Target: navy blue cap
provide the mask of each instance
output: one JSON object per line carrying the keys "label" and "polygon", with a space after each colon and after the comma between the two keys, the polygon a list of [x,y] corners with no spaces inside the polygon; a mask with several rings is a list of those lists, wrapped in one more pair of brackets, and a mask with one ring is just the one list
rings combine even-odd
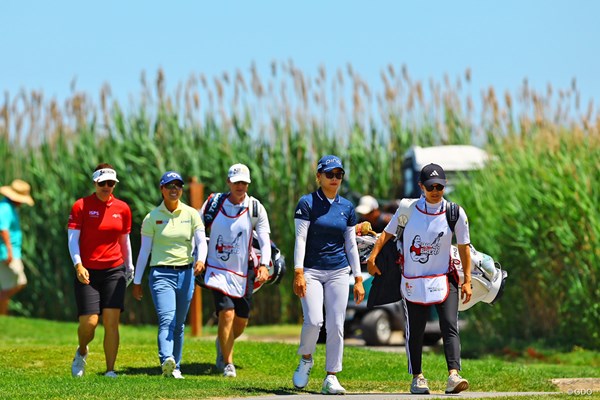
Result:
{"label": "navy blue cap", "polygon": [[338,168],[345,172],[342,162],[340,158],[334,155],[324,155],[319,161],[317,167],[317,172],[327,172],[332,170]]}
{"label": "navy blue cap", "polygon": [[445,173],[443,169],[440,165],[431,163],[423,167],[420,173],[420,182],[424,185],[440,184],[444,186],[446,185],[446,178]]}
{"label": "navy blue cap", "polygon": [[173,181],[181,181],[182,184],[184,184],[184,181],[180,174],[174,171],[166,171],[161,178],[160,183],[161,187],[162,186],[169,183]]}

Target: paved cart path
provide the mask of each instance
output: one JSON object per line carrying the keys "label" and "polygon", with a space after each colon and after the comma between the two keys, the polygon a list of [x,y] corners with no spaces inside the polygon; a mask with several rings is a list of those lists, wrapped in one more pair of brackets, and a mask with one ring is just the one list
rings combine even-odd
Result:
{"label": "paved cart path", "polygon": [[[513,396],[544,396],[561,394],[561,392],[471,392],[468,391],[458,394],[447,395],[442,393],[433,393],[429,395],[413,395],[409,393],[388,393],[384,394],[362,393],[347,393],[344,398],[354,399],[379,400],[412,400],[437,399],[441,398],[450,399],[494,398]],[[236,398],[231,400],[313,400],[319,398],[340,398],[333,396],[327,396],[319,394],[307,393],[297,393],[299,394],[269,395],[254,397]]]}

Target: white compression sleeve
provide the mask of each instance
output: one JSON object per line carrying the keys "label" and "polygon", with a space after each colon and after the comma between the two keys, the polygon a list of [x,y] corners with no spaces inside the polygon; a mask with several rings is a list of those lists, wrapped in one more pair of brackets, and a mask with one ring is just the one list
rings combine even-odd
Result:
{"label": "white compression sleeve", "polygon": [[353,276],[356,277],[361,276],[360,261],[356,239],[355,226],[351,226],[346,228],[344,235],[345,241],[345,249],[352,272]]}
{"label": "white compression sleeve", "polygon": [[261,253],[261,257],[262,263],[268,266],[270,262],[271,258],[271,244],[269,232],[257,232],[259,245]]}
{"label": "white compression sleeve", "polygon": [[128,267],[133,266],[132,251],[131,245],[130,238],[129,234],[123,234],[120,238],[120,244],[125,265]]}
{"label": "white compression sleeve", "polygon": [[73,265],[75,265],[81,262],[80,249],[79,244],[80,234],[80,230],[68,229],[68,246],[70,254],[72,259]]}
{"label": "white compression sleeve", "polygon": [[204,263],[206,260],[208,248],[207,245],[207,241],[204,229],[197,229],[194,233],[194,240],[196,248],[195,255],[196,253],[196,257],[195,261],[201,261]]}
{"label": "white compression sleeve", "polygon": [[304,269],[304,260],[306,252],[306,244],[308,229],[310,225],[310,221],[303,220],[299,219],[295,219],[295,235],[294,264],[295,269]]}
{"label": "white compression sleeve", "polygon": [[135,269],[134,284],[141,284],[146,265],[151,251],[152,245],[152,237],[141,235],[141,244],[140,249],[137,260]]}

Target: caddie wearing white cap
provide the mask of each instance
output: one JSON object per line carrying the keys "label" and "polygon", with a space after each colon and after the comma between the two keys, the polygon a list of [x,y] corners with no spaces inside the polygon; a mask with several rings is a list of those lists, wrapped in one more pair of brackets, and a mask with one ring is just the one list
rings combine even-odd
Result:
{"label": "caddie wearing white cap", "polygon": [[[251,306],[254,279],[263,283],[268,279],[269,273],[266,266],[271,258],[270,229],[267,213],[263,205],[247,193],[251,181],[249,168],[243,164],[234,164],[229,168],[227,182],[230,192],[224,194],[212,193],[202,207],[201,214],[204,223],[210,234],[204,284],[212,290],[218,319],[218,335],[216,343],[217,354],[216,365],[218,369],[222,369],[224,377],[235,378],[237,374],[233,362],[233,354],[234,340],[242,334],[248,322]],[[261,255],[261,263],[255,279],[253,266],[249,262],[253,228],[257,232]]]}

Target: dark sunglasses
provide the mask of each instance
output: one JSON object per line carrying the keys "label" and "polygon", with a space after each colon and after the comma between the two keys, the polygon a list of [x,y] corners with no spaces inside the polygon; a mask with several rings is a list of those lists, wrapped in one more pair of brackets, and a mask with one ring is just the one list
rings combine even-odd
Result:
{"label": "dark sunglasses", "polygon": [[99,187],[103,187],[107,185],[109,186],[107,187],[114,187],[116,183],[116,181],[108,180],[107,181],[97,182],[97,184]]}
{"label": "dark sunglasses", "polygon": [[333,179],[334,177],[340,180],[343,179],[343,178],[345,174],[344,172],[337,172],[335,173],[330,171],[324,173],[327,179]]}
{"label": "dark sunglasses", "polygon": [[444,186],[439,184],[435,184],[433,185],[425,186],[426,190],[430,192],[434,190],[434,189],[438,191],[442,191],[444,190]]}
{"label": "dark sunglasses", "polygon": [[175,189],[179,190],[182,189],[183,185],[176,183],[169,183],[164,185],[163,186],[163,187],[169,190]]}

